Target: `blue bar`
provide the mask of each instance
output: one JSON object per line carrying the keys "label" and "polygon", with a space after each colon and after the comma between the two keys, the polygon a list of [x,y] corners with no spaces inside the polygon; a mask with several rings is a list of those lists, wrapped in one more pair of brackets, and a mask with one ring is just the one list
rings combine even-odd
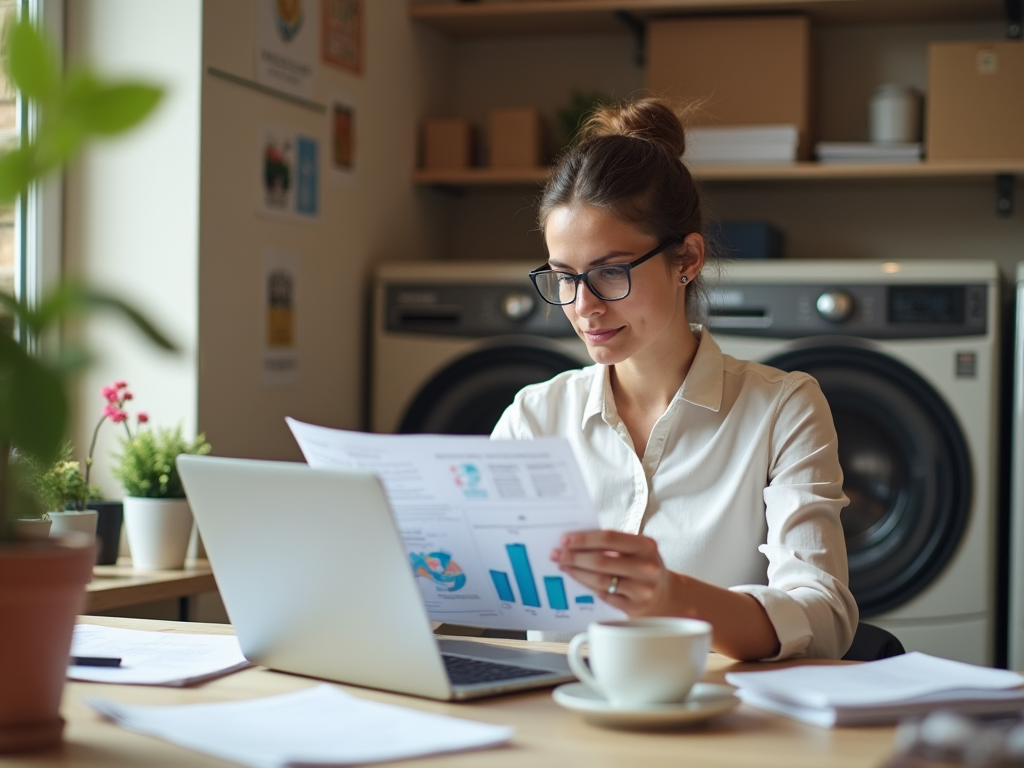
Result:
{"label": "blue bar", "polygon": [[500,600],[504,602],[514,603],[515,600],[508,576],[505,572],[490,570],[490,574],[498,594]]}
{"label": "blue bar", "polygon": [[595,601],[593,596],[589,595],[582,595],[575,598],[575,603],[580,604],[593,604]]}
{"label": "blue bar", "polygon": [[534,607],[542,607],[527,553],[526,546],[522,544],[507,544],[506,548],[514,573],[522,600],[524,605]]}
{"label": "blue bar", "polygon": [[549,605],[553,610],[568,610],[568,605],[563,578],[554,576],[544,576],[544,583],[548,599]]}

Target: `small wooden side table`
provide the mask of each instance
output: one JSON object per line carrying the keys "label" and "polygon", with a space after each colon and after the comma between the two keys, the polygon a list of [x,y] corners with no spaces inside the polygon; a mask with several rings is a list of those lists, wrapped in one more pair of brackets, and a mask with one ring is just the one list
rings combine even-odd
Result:
{"label": "small wooden side table", "polygon": [[178,599],[180,619],[187,620],[187,598],[192,595],[217,590],[217,585],[208,561],[204,559],[187,560],[184,569],[176,570],[145,571],[133,569],[130,558],[121,557],[116,565],[95,566],[92,581],[87,587],[85,613],[103,611],[169,599]]}

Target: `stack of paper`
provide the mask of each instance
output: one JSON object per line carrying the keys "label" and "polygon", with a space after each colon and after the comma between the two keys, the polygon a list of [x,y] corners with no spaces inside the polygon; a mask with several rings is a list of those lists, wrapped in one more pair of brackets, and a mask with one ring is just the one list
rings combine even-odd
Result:
{"label": "stack of paper", "polygon": [[739,688],[737,694],[745,703],[819,726],[854,725],[889,722],[904,716],[942,709],[971,713],[996,714],[1024,709],[1024,677],[1014,672],[980,667],[915,652],[870,663],[839,666],[801,666],[764,672],[729,673],[726,680]]}
{"label": "stack of paper", "polygon": [[119,667],[68,666],[69,679],[93,682],[174,686],[184,686],[251,666],[242,653],[235,636],[130,630],[85,624],[75,626],[72,647],[72,656],[114,657],[122,659]]}
{"label": "stack of paper", "polygon": [[692,128],[687,131],[684,159],[687,163],[694,165],[721,163],[761,163],[792,162],[796,160],[800,133],[795,125],[767,125],[763,126],[740,126]]}
{"label": "stack of paper", "polygon": [[816,155],[821,163],[920,163],[922,158],[922,143],[886,144],[847,142],[820,142],[814,146]]}
{"label": "stack of paper", "polygon": [[499,745],[511,739],[512,728],[442,716],[356,698],[327,684],[301,691],[267,698],[234,702],[152,707],[128,705],[106,700],[87,700],[90,706],[125,729],[158,737],[202,753],[258,768],[283,768],[287,766],[345,765],[397,760],[425,755],[485,748]]}

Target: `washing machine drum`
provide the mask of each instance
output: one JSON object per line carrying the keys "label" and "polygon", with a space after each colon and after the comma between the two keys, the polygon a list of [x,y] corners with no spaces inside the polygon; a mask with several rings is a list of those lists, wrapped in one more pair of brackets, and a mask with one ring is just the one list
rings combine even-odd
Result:
{"label": "washing machine drum", "polygon": [[804,371],[817,379],[831,408],[839,440],[839,456],[844,474],[844,491],[851,501],[841,514],[850,565],[850,587],[864,617],[878,614],[902,604],[925,588],[941,571],[955,551],[964,530],[970,510],[972,476],[966,444],[958,424],[940,395],[920,376],[892,357],[859,347],[827,346],[801,349],[767,360],[766,364],[788,371]]}
{"label": "washing machine drum", "polygon": [[458,359],[436,374],[419,392],[408,409],[399,427],[399,433],[463,434],[489,434],[506,408],[511,404],[517,392],[527,385],[545,381],[564,371],[582,367],[580,362],[556,351],[539,346],[509,345],[479,350]]}

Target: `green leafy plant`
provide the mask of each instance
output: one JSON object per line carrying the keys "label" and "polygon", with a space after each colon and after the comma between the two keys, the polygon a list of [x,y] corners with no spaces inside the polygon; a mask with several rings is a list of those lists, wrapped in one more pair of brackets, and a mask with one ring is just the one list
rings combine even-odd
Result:
{"label": "green leafy plant", "polygon": [[556,111],[558,134],[556,138],[559,151],[573,144],[577,139],[588,118],[600,107],[612,102],[607,95],[599,93],[590,93],[574,90],[570,97],[569,103]]}
{"label": "green leafy plant", "polygon": [[100,498],[99,489],[88,484],[83,474],[80,463],[73,458],[73,448],[70,442],[65,442],[61,456],[56,462],[47,467],[34,466],[35,472],[29,477],[34,492],[46,511],[61,511],[71,509],[83,510],[87,502]]}
{"label": "green leafy plant", "polygon": [[[69,412],[66,388],[69,377],[89,364],[89,354],[66,343],[46,344],[63,323],[75,321],[93,311],[111,311],[124,317],[158,346],[171,351],[175,346],[138,311],[118,298],[65,279],[37,302],[0,293],[0,309],[14,320],[0,335],[0,540],[12,540],[15,518],[35,515],[9,472],[11,451],[47,466],[60,458]],[[9,78],[36,115],[33,132],[0,158],[0,204],[8,204],[25,194],[36,181],[64,165],[89,139],[116,135],[140,123],[162,99],[162,89],[142,82],[110,82],[83,68],[63,75],[56,56],[45,38],[25,17],[6,30],[4,64]]]}
{"label": "green leafy plant", "polygon": [[212,449],[202,433],[192,441],[185,440],[180,424],[176,429],[161,428],[156,430],[139,429],[135,435],[121,440],[122,452],[116,457],[117,463],[112,473],[121,482],[128,496],[150,498],[184,498],[185,494],[175,463],[177,456],[183,454],[206,455]]}

